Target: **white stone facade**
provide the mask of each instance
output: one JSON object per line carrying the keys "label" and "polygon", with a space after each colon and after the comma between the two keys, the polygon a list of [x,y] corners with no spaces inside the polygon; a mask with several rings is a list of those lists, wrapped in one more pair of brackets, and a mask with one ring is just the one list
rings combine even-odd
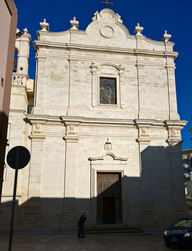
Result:
{"label": "white stone facade", "polygon": [[[118,225],[123,226],[141,228],[145,230],[162,230],[178,217],[186,215],[186,210],[183,181],[181,151],[181,137],[180,132],[187,121],[181,121],[177,112],[175,81],[175,67],[174,60],[178,53],[173,51],[174,43],[169,42],[170,35],[165,32],[161,41],[153,41],[142,35],[143,28],[138,24],[135,28],[135,35],[130,35],[128,30],[122,23],[121,17],[109,9],[103,9],[100,13],[96,12],[91,23],[85,31],[78,30],[79,22],[74,18],[71,22],[71,30],[57,33],[49,31],[49,25],[45,20],[40,24],[41,30],[37,32],[38,40],[34,41],[37,65],[35,85],[31,79],[22,84],[13,84],[11,102],[9,141],[9,149],[17,145],[22,145],[28,148],[31,154],[31,159],[28,166],[19,171],[19,176],[17,193],[18,205],[16,212],[15,229],[19,231],[59,231],[76,229],[77,221],[80,214],[86,210],[88,218],[85,227],[90,228],[98,226],[98,186],[97,177],[98,173],[119,174],[121,178],[120,206],[121,216]],[[12,193],[14,171],[7,166],[5,173],[0,224],[3,231],[7,231],[9,226],[7,209],[10,205]],[[116,104],[100,104],[100,77],[113,78],[116,82]],[[27,114],[28,105],[33,105],[32,113]]]}

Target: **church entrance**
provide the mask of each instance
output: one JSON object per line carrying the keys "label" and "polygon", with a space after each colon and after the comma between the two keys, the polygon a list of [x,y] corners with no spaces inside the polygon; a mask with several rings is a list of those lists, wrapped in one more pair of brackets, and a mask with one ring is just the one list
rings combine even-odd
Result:
{"label": "church entrance", "polygon": [[99,173],[98,171],[97,176],[97,224],[121,224],[122,222],[122,216],[121,195],[121,173]]}

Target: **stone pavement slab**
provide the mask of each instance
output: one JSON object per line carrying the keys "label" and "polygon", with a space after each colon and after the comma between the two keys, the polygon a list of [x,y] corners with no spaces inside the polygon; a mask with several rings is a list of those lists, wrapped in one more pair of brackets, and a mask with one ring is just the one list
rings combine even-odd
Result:
{"label": "stone pavement slab", "polygon": [[[175,251],[184,249],[174,247],[169,249],[164,245],[163,237],[163,233],[151,233],[148,235],[98,235],[88,234],[85,239],[77,238],[76,233],[52,234],[43,233],[36,234],[22,233],[14,233],[13,238],[12,251],[120,251],[165,251],[171,250]],[[0,251],[8,251],[9,235],[7,234],[0,234]]]}

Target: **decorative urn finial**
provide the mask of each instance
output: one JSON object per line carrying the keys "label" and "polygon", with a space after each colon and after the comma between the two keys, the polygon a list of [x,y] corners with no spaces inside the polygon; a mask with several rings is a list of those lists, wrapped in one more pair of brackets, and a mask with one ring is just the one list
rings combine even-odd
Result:
{"label": "decorative urn finial", "polygon": [[166,31],[165,29],[164,34],[161,40],[165,42],[168,42],[171,37],[171,35],[166,33],[168,32]]}
{"label": "decorative urn finial", "polygon": [[141,34],[144,28],[139,26],[141,25],[138,23],[137,22],[137,26],[135,28],[134,32],[136,35],[137,36],[144,36]]}
{"label": "decorative urn finial", "polygon": [[41,31],[49,31],[49,23],[46,22],[46,19],[43,19],[43,22],[40,22],[40,25]]}
{"label": "decorative urn finial", "polygon": [[70,20],[70,23],[71,29],[76,30],[78,30],[79,25],[79,21],[76,20],[76,17],[73,17],[73,20]]}

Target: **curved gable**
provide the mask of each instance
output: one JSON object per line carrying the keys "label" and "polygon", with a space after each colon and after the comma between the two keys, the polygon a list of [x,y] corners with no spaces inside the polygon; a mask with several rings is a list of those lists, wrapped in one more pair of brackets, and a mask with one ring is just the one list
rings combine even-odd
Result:
{"label": "curved gable", "polygon": [[128,30],[122,23],[121,17],[117,14],[116,14],[110,9],[103,9],[100,13],[98,12],[95,13],[91,23],[88,26],[86,30],[87,36],[88,41],[92,41],[97,42],[98,45],[103,44],[101,45],[113,46],[117,46],[122,47],[122,43],[123,44],[128,42],[128,38],[131,38],[135,40],[134,36],[131,36]]}

